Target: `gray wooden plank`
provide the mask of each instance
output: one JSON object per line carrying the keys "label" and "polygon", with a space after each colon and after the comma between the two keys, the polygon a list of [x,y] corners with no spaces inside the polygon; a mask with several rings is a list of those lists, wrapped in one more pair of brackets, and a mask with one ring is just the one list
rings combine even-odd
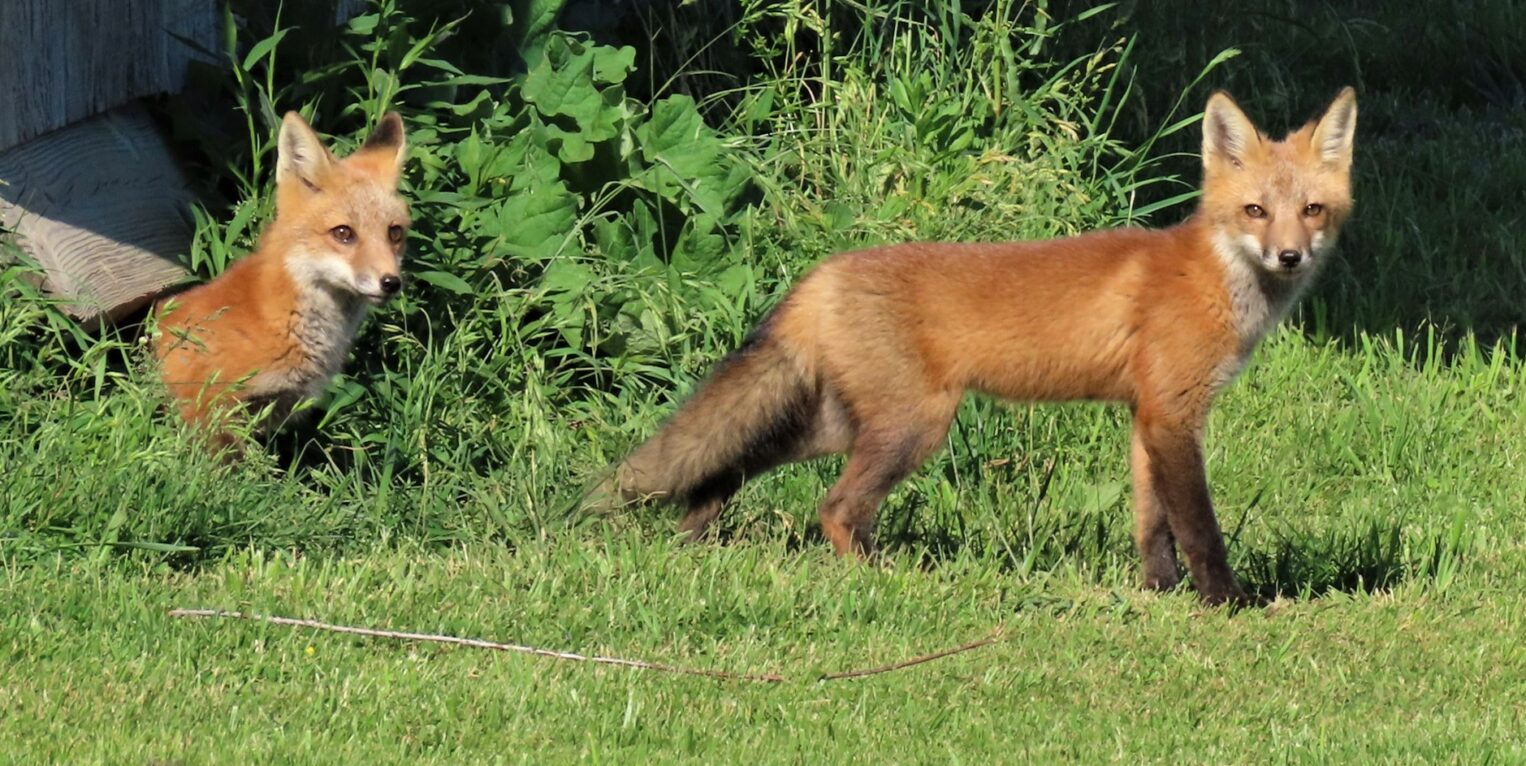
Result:
{"label": "gray wooden plank", "polygon": [[128,105],[0,153],[0,225],[17,233],[19,245],[45,270],[47,290],[66,301],[66,309],[88,326],[119,318],[142,307],[170,285],[187,279],[179,260],[189,249],[191,234],[189,207],[192,198],[183,176],[152,121],[140,106]]}

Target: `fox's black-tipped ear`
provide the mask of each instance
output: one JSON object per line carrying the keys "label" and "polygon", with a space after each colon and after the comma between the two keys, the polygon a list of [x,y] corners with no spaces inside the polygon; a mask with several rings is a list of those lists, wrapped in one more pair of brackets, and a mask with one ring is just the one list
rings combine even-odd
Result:
{"label": "fox's black-tipped ear", "polygon": [[383,152],[393,154],[395,166],[401,167],[406,154],[406,139],[402,119],[396,112],[388,112],[381,119],[361,148],[361,151],[372,152]]}
{"label": "fox's black-tipped ear", "polygon": [[1203,117],[1203,132],[1202,161],[1206,166],[1218,161],[1227,162],[1235,167],[1243,167],[1245,155],[1260,139],[1259,132],[1226,91],[1216,91],[1209,99]]}
{"label": "fox's black-tipped ear", "polygon": [[314,191],[321,189],[322,179],[336,161],[306,121],[296,111],[290,111],[284,116],[277,140],[277,172],[276,176],[278,187],[298,180]]}
{"label": "fox's black-tipped ear", "polygon": [[1352,87],[1346,86],[1337,95],[1316,123],[1311,139],[1312,147],[1318,152],[1324,162],[1340,166],[1349,166],[1352,160],[1357,116],[1356,94]]}

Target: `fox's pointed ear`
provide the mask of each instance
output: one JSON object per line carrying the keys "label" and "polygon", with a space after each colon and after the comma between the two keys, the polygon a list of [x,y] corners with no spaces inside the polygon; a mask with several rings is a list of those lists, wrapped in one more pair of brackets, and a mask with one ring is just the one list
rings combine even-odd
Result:
{"label": "fox's pointed ear", "polygon": [[1259,131],[1225,91],[1217,91],[1209,99],[1203,117],[1203,133],[1202,160],[1205,166],[1221,161],[1230,163],[1233,167],[1243,167],[1246,154],[1252,147],[1260,142]]}
{"label": "fox's pointed ear", "polygon": [[1341,166],[1349,166],[1352,160],[1357,114],[1356,96],[1353,87],[1347,86],[1342,89],[1316,123],[1310,140],[1312,148],[1317,151],[1324,162]]}
{"label": "fox's pointed ear", "polygon": [[388,112],[382,117],[359,151],[383,153],[392,157],[394,167],[400,169],[404,161],[406,152],[406,139],[402,119],[396,112]]}
{"label": "fox's pointed ear", "polygon": [[285,114],[278,136],[277,145],[277,185],[284,186],[296,180],[313,190],[320,190],[323,178],[336,161],[316,134],[297,112],[292,111]]}

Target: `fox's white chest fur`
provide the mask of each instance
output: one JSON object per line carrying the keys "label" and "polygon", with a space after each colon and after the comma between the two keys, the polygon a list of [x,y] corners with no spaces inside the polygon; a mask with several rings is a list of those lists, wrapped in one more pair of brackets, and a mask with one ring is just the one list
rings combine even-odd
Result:
{"label": "fox's white chest fur", "polygon": [[1238,249],[1256,249],[1260,245],[1252,241],[1236,244],[1231,236],[1221,233],[1215,235],[1214,248],[1225,270],[1225,287],[1232,308],[1235,327],[1246,355],[1274,328],[1284,319],[1308,284],[1315,269],[1310,269],[1292,280],[1269,275],[1252,264]]}
{"label": "fox's white chest fur", "polygon": [[340,294],[320,289],[305,296],[292,316],[291,332],[295,347],[301,358],[290,368],[293,386],[302,389],[303,396],[316,396],[340,370],[357,334],[359,325],[366,315],[367,303],[357,296]]}
{"label": "fox's white chest fur", "polygon": [[299,293],[295,307],[287,319],[286,330],[289,336],[288,351],[253,379],[249,386],[251,397],[274,405],[272,416],[276,422],[284,421],[301,401],[319,396],[329,382],[341,369],[369,307],[363,298],[322,287],[306,286]]}
{"label": "fox's white chest fur", "polygon": [[1308,272],[1294,280],[1285,280],[1265,274],[1238,251],[1260,247],[1254,242],[1236,243],[1232,237],[1222,232],[1214,236],[1213,247],[1224,268],[1224,288],[1228,296],[1234,328],[1239,339],[1238,353],[1221,363],[1213,381],[1214,390],[1219,390],[1230,383],[1241,372],[1257,344],[1285,318],[1309,281]]}

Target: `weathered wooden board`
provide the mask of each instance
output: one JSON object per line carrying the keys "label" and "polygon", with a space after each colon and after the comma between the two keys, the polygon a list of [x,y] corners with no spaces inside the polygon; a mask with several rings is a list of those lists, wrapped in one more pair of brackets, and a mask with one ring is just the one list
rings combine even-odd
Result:
{"label": "weathered wooden board", "polygon": [[0,152],[0,225],[16,233],[21,248],[45,269],[47,291],[65,300],[66,309],[86,326],[120,318],[142,307],[166,287],[186,279],[186,272],[177,259],[188,251],[191,239],[190,194],[184,177],[153,122],[139,106],[129,105]]}
{"label": "weathered wooden board", "polygon": [[191,59],[206,58],[196,47],[217,52],[218,4],[215,0],[0,0],[0,120],[0,149],[8,148],[38,135],[147,95],[179,91],[183,86]]}
{"label": "weathered wooden board", "polygon": [[[87,325],[128,315],[186,276],[176,259],[190,247],[189,195],[173,158],[141,108],[130,105],[143,96],[182,90],[193,59],[219,60],[220,0],[0,0],[0,227],[16,232],[21,245],[46,271],[44,287],[65,300],[70,311]],[[339,24],[365,8],[362,0],[314,0],[329,3]]]}

